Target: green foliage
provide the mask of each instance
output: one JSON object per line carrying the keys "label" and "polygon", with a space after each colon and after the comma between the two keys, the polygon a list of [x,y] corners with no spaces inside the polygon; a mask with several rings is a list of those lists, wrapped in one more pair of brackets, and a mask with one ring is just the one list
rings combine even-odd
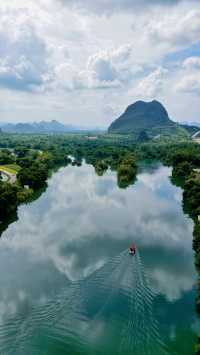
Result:
{"label": "green foliage", "polygon": [[120,163],[119,166],[117,170],[118,186],[122,188],[126,188],[127,187],[131,184],[133,184],[136,177],[137,169],[136,159],[134,155],[132,153],[128,153],[127,156],[126,154]]}
{"label": "green foliage", "polygon": [[18,158],[16,159],[16,163],[23,168],[29,168],[27,167],[31,166],[32,162],[32,158],[30,156],[26,156],[22,158]]}
{"label": "green foliage", "polygon": [[4,221],[9,215],[16,211],[17,205],[17,193],[18,189],[17,186],[12,185],[8,183],[4,183],[0,182],[0,221]]}
{"label": "green foliage", "polygon": [[22,158],[26,156],[27,154],[28,149],[27,147],[19,146],[20,147],[15,147],[14,151],[18,158]]}
{"label": "green foliage", "polygon": [[71,162],[72,166],[76,166],[80,167],[82,164],[82,159],[80,158],[76,158],[78,159],[75,159]]}
{"label": "green foliage", "polygon": [[148,142],[150,139],[146,131],[144,130],[142,130],[139,134],[137,140],[137,142],[142,143]]}
{"label": "green foliage", "polygon": [[20,171],[19,172],[17,176],[20,183],[23,187],[26,185],[27,185],[34,190],[36,190],[44,186],[46,182],[48,175],[48,170],[46,166],[41,164],[35,163],[33,163],[29,168],[25,168]]}
{"label": "green foliage", "polygon": [[12,164],[15,160],[14,156],[13,156],[12,152],[6,149],[4,149],[0,151],[0,165],[8,164]]}
{"label": "green foliage", "polygon": [[192,163],[189,163],[188,161],[184,161],[174,166],[172,173],[172,178],[177,179],[180,181],[180,185],[182,185],[187,177],[190,175],[193,169]]}
{"label": "green foliage", "polygon": [[198,355],[200,354],[200,336],[198,339],[199,343],[196,345],[195,350],[195,354],[199,354]]}
{"label": "green foliage", "polygon": [[105,161],[107,160],[100,160],[99,162],[98,160],[95,166],[95,171],[97,175],[101,176],[105,173],[109,166],[109,164]]}
{"label": "green foliage", "polygon": [[200,222],[198,221],[197,220],[194,226],[194,230],[193,233],[194,237],[193,242],[193,249],[196,251],[200,251]]}
{"label": "green foliage", "polygon": [[183,194],[185,202],[186,202],[190,209],[192,215],[197,217],[200,213],[200,174],[192,173],[188,179],[186,181],[184,187],[184,194]]}
{"label": "green foliage", "polygon": [[198,167],[200,164],[200,145],[194,143],[190,141],[178,142],[173,142],[173,141],[165,143],[166,142],[151,142],[144,144],[137,145],[136,150],[137,157],[141,160],[161,160],[164,164],[173,166],[174,168],[178,164],[185,161],[191,163],[194,167]]}
{"label": "green foliage", "polygon": [[27,202],[31,200],[33,196],[33,190],[31,189],[20,189],[17,193],[17,199],[18,203],[23,203]]}

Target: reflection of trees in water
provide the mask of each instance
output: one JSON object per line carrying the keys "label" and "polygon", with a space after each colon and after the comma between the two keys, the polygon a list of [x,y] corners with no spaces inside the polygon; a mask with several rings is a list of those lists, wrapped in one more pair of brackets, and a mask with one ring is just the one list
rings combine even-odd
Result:
{"label": "reflection of trees in water", "polygon": [[23,317],[12,319],[0,328],[0,352],[8,354],[55,354],[59,353],[76,354],[109,354],[160,355],[168,354],[159,334],[158,326],[153,313],[153,295],[148,285],[148,281],[139,255],[132,257],[125,251],[110,261],[86,279],[73,283],[58,296],[55,300],[51,300],[43,306],[31,310]]}
{"label": "reflection of trees in water", "polygon": [[18,219],[17,212],[15,212],[9,216],[4,222],[0,223],[0,238],[2,234],[6,229],[7,229],[9,225],[17,221]]}
{"label": "reflection of trees in water", "polygon": [[[11,214],[1,223],[0,224],[0,238],[2,234],[9,226],[9,225],[17,221],[18,221],[18,211],[16,211]],[[30,195],[30,197],[26,202],[26,203],[30,203],[35,201],[36,200],[45,192],[47,188],[47,184],[44,184],[46,185],[36,191]]]}

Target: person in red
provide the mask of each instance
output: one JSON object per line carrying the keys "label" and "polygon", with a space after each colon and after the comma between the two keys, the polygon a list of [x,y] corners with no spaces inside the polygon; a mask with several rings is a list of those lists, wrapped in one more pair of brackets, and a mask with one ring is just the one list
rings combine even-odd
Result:
{"label": "person in red", "polygon": [[129,248],[129,252],[131,255],[135,255],[136,251],[136,247],[135,244],[132,244]]}

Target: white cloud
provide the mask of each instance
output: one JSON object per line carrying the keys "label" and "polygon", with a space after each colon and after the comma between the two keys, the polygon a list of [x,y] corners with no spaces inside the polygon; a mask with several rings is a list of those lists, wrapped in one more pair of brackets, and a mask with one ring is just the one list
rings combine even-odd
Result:
{"label": "white cloud", "polygon": [[146,32],[149,37],[155,43],[163,44],[163,42],[167,44],[173,48],[178,46],[179,47],[184,47],[188,45],[188,43],[194,43],[199,41],[200,25],[200,9],[186,6],[182,6],[177,8],[176,7],[169,12],[160,17],[158,15],[151,20],[149,22],[146,27]]}
{"label": "white cloud", "polygon": [[196,69],[200,70],[200,57],[190,57],[186,59],[183,63],[183,68],[190,69]]}
{"label": "white cloud", "polygon": [[12,89],[25,90],[29,90],[35,86],[40,86],[43,81],[43,76],[48,69],[47,59],[49,52],[44,40],[40,37],[37,34],[29,23],[29,17],[26,11],[19,12],[18,8],[7,12],[6,10],[0,8],[0,16],[1,20],[0,31],[0,85],[4,87],[8,87]]}
{"label": "white cloud", "polygon": [[[94,173],[94,167],[83,165],[81,169],[70,167],[61,170],[50,179],[48,194],[44,194],[41,198],[33,203],[30,209],[22,207],[19,211],[19,220],[11,225],[4,233],[1,243],[1,260],[2,266],[8,255],[15,255],[14,259],[18,265],[24,264],[24,259],[20,255],[25,255],[30,265],[33,265],[33,273],[38,279],[38,265],[43,262],[43,267],[46,271],[51,263],[55,267],[57,278],[60,273],[73,280],[81,278],[92,272],[105,263],[112,256],[126,248],[131,239],[134,239],[139,248],[143,253],[150,248],[160,251],[156,262],[152,258],[148,266],[149,257],[146,259],[147,265],[155,290],[170,299],[177,300],[183,292],[192,289],[195,279],[191,245],[193,224],[183,215],[180,202],[177,202],[177,188],[170,185],[168,178],[171,169],[164,167],[160,167],[150,176],[150,183],[145,171],[138,176],[137,184],[127,190],[118,190],[116,182],[116,174],[110,171],[100,179]],[[15,263],[9,262],[9,275],[12,276]],[[74,214],[79,215],[78,223],[74,223]],[[168,255],[175,255],[169,264]],[[180,282],[174,283],[175,275]],[[145,210],[143,203],[144,198],[146,202]],[[48,210],[43,208],[48,203]],[[30,278],[28,269],[26,276]],[[169,281],[167,286],[165,280]],[[9,260],[14,260],[11,256]],[[20,289],[24,286],[20,284]],[[183,234],[185,238],[183,243]]]}
{"label": "white cloud", "polygon": [[64,4],[69,5],[73,5],[75,8],[79,8],[83,10],[88,10],[93,11],[99,14],[112,14],[115,12],[123,11],[138,10],[144,10],[146,6],[147,7],[150,7],[154,5],[174,5],[180,2],[185,1],[183,0],[108,0],[110,1],[104,0],[59,0]]}
{"label": "white cloud", "polygon": [[56,66],[49,77],[52,85],[53,85],[71,90],[82,89],[102,89],[120,87],[124,84],[126,85],[134,76],[136,74],[142,72],[142,67],[134,62],[134,57],[132,47],[129,43],[116,48],[100,51],[90,56],[89,57],[85,66],[82,70],[77,66],[76,66],[71,63],[62,63]]}
{"label": "white cloud", "polygon": [[182,70],[180,70],[180,78],[178,82],[175,86],[175,90],[182,92],[198,95],[200,95],[200,57],[190,57],[183,61],[182,66]]}
{"label": "white cloud", "polygon": [[165,12],[160,8],[154,7],[150,10],[145,12],[140,15],[133,15],[132,26],[132,33],[135,55],[135,59],[139,62],[148,65],[161,65],[166,55],[168,55],[174,52],[179,51],[199,42],[200,24],[200,8],[199,4],[192,6],[192,3],[187,1],[173,7],[167,7]]}
{"label": "white cloud", "polygon": [[142,67],[135,63],[134,62],[133,49],[131,44],[126,44],[117,48],[112,48],[105,51],[101,51],[89,57],[87,64],[86,71],[81,72],[83,76],[86,75],[88,82],[88,88],[109,87],[116,87],[120,86],[124,83],[127,84],[132,78],[136,73],[142,71]]}
{"label": "white cloud", "polygon": [[[169,68],[167,61],[167,57],[180,50],[189,48],[199,41],[200,24],[200,3],[193,1],[173,1],[165,2],[165,12],[161,6],[162,1],[151,1],[151,7],[141,6],[141,1],[89,1],[66,1],[66,7],[61,1],[47,0],[40,0],[36,2],[32,0],[12,0],[8,2],[0,0],[0,72],[1,108],[4,120],[17,121],[26,121],[27,117],[34,120],[57,118],[72,123],[81,123],[83,114],[87,119],[86,124],[98,125],[104,125],[108,123],[129,104],[138,97],[142,99],[156,98],[161,99],[169,105],[168,110],[174,109],[174,117],[179,114],[180,110],[177,105],[185,106],[187,101],[180,99],[190,86],[190,98],[183,110],[181,116],[184,121],[192,111],[187,108],[192,101],[193,107],[193,121],[195,116],[194,107],[194,97],[198,90],[199,80],[193,67],[198,65],[196,58],[185,60],[185,67],[177,68],[176,63],[172,61]],[[188,77],[181,83],[181,72]],[[139,12],[133,11],[136,5],[141,8]],[[173,90],[174,97],[175,106],[170,96]],[[104,8],[106,13],[110,12],[110,16],[103,16]],[[199,108],[195,101],[196,113]],[[90,13],[89,9],[96,10]],[[166,73],[164,67],[169,69]],[[174,91],[178,81],[179,85]],[[100,8],[102,16],[99,15]]]}
{"label": "white cloud", "polygon": [[182,91],[187,93],[193,93],[199,95],[200,95],[200,73],[192,73],[194,74],[189,74],[185,75],[177,85],[176,88],[178,91]]}
{"label": "white cloud", "polygon": [[161,94],[164,87],[165,81],[166,76],[168,72],[166,69],[160,67],[152,72],[142,79],[139,82],[134,89],[129,91],[129,95],[132,96],[139,98],[153,99],[157,97]]}
{"label": "white cloud", "polygon": [[88,65],[88,69],[92,71],[94,74],[97,80],[102,81],[106,81],[110,82],[114,81],[117,77],[117,72],[109,59],[106,55],[97,55],[99,54],[95,55],[90,58],[89,59]]}
{"label": "white cloud", "polygon": [[[50,0],[41,2],[37,5],[30,1],[22,3],[23,7],[20,7],[18,3],[13,1],[5,7],[0,1],[0,17],[1,21],[0,26],[0,85],[14,90],[47,89],[52,87],[52,81],[59,78],[60,67],[72,67],[72,62],[76,57],[81,59],[80,50],[80,43],[86,39],[87,35],[87,27],[83,18],[76,14],[71,14],[66,8],[62,14],[62,8]],[[67,23],[65,23],[65,16],[68,18]],[[47,9],[45,5],[50,5]],[[68,74],[72,71],[68,69]],[[58,72],[58,77],[55,76]]]}

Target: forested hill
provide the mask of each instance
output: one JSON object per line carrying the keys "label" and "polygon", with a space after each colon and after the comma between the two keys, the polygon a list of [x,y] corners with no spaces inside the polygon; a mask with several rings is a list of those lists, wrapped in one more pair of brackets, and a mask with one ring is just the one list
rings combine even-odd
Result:
{"label": "forested hill", "polygon": [[140,134],[144,132],[150,136],[154,136],[165,133],[170,134],[175,134],[186,131],[186,128],[174,122],[170,119],[167,111],[163,105],[155,100],[150,102],[138,101],[128,107],[122,115],[111,124],[108,130],[109,133],[123,133],[127,134],[131,133]]}

